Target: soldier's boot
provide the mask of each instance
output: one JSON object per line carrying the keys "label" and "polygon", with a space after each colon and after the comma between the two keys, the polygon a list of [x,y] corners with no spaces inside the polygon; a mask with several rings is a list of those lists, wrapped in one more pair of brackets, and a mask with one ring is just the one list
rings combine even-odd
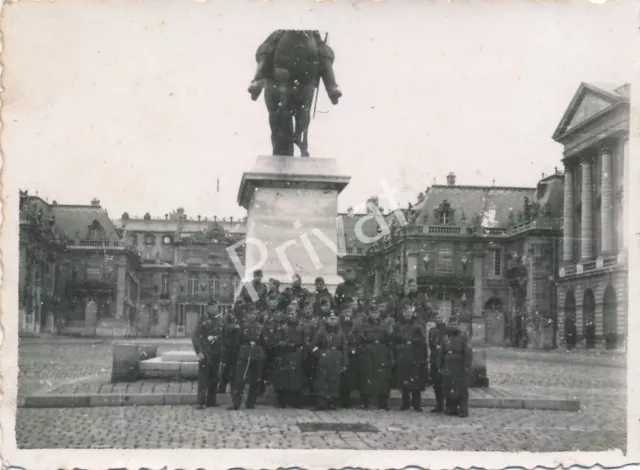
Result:
{"label": "soldier's boot", "polygon": [[362,408],[364,409],[368,409],[369,407],[369,399],[368,395],[361,394],[361,398]]}
{"label": "soldier's boot", "polygon": [[442,402],[437,402],[435,406],[435,407],[430,410],[433,413],[440,413],[444,411],[444,407]]}
{"label": "soldier's boot", "polygon": [[379,408],[382,410],[388,411],[389,409],[389,395],[387,394],[383,394],[379,396]]}
{"label": "soldier's boot", "polygon": [[461,401],[459,406],[458,409],[458,416],[462,418],[464,418],[468,417],[468,399],[466,399]]}
{"label": "soldier's boot", "polygon": [[322,70],[322,78],[328,95],[331,101],[334,105],[338,104],[339,99],[342,97],[342,93],[338,85],[337,85],[333,69],[333,61],[329,58],[321,58]]}
{"label": "soldier's boot", "polygon": [[340,406],[343,408],[351,408],[351,393],[350,391],[345,389],[341,391],[340,396]]}
{"label": "soldier's boot", "polygon": [[251,384],[249,387],[246,404],[246,409],[254,409],[257,399],[257,397],[259,393],[259,389],[258,384]]}
{"label": "soldier's boot", "polygon": [[264,87],[264,83],[266,74],[267,59],[265,55],[261,55],[257,62],[257,68],[256,73],[254,77],[249,86],[248,91],[250,94],[252,100],[257,100],[261,93]]}
{"label": "soldier's boot", "polygon": [[328,406],[327,399],[326,397],[319,396],[317,401],[317,405],[315,408],[316,411],[323,411],[327,410]]}
{"label": "soldier's boot", "polygon": [[444,411],[444,404],[443,393],[439,383],[435,382],[437,383],[434,383],[434,390],[436,401],[436,406],[430,411],[435,413],[439,413]]}
{"label": "soldier's boot", "polygon": [[242,390],[238,391],[235,390],[232,392],[232,396],[231,405],[229,405],[228,410],[238,410],[240,407],[242,399]]}
{"label": "soldier's boot", "polygon": [[402,401],[400,410],[403,411],[408,410],[410,406],[410,393],[408,389],[403,389],[402,392]]}
{"label": "soldier's boot", "polygon": [[303,401],[302,399],[303,397],[300,391],[292,391],[288,393],[288,395],[287,400],[289,405],[294,408],[299,409],[303,407]]}
{"label": "soldier's boot", "polygon": [[444,411],[446,415],[455,416],[458,414],[458,410],[457,403],[451,403],[450,401],[446,401],[445,407],[445,411]]}
{"label": "soldier's boot", "polygon": [[208,407],[216,407],[217,405],[217,383],[213,382],[209,388],[207,392],[207,396],[206,405]]}
{"label": "soldier's boot", "polygon": [[281,390],[277,390],[276,393],[277,399],[277,403],[278,407],[283,408],[285,408],[287,403],[286,396],[286,391]]}
{"label": "soldier's boot", "polygon": [[420,391],[415,391],[415,390],[411,392],[412,398],[412,404],[414,411],[420,412],[424,411],[423,410],[421,406],[421,396]]}

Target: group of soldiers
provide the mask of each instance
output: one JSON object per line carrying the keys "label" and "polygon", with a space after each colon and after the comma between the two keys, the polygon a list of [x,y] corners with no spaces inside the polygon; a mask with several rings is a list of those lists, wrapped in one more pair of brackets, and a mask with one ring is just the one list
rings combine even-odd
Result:
{"label": "group of soldiers", "polygon": [[[388,411],[390,390],[397,389],[402,393],[401,410],[421,411],[421,393],[430,383],[434,389],[437,404],[431,411],[466,417],[468,413],[468,379],[471,367],[472,350],[455,317],[451,317],[447,324],[430,310],[414,283],[410,283],[402,296],[365,300],[353,271],[348,271],[333,295],[328,291],[322,278],[315,279],[315,293],[303,288],[300,276],[295,275],[290,286],[280,293],[280,283],[273,278],[266,284],[262,282],[262,271],[256,270],[250,286],[244,286],[231,311],[225,314],[219,313],[216,304],[211,305],[194,330],[192,341],[199,361],[198,378],[198,407],[216,406],[216,393],[225,393],[228,384],[231,391],[231,410],[240,409],[246,388],[245,408],[254,409],[258,397],[270,386],[274,388],[279,408],[311,406],[321,410],[351,407],[352,392],[357,391],[363,408],[374,406]],[[427,321],[436,324],[427,331]]]}

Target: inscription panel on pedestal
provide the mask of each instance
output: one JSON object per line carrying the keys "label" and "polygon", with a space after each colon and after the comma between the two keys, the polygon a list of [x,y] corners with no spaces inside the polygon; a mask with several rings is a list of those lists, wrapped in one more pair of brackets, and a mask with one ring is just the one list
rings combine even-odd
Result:
{"label": "inscription panel on pedestal", "polygon": [[[336,226],[337,204],[337,191],[299,188],[261,188],[254,193],[249,207],[247,233],[248,238],[260,240],[258,244],[267,248],[268,259],[262,268],[266,276],[288,277],[286,262],[290,264],[292,271],[300,273],[305,283],[317,276],[335,276],[337,269],[337,230]],[[246,266],[249,268],[258,264],[261,258],[260,248],[254,243],[248,243],[246,251]],[[276,250],[280,248],[284,263],[279,257]],[[317,236],[319,230],[324,236]]]}

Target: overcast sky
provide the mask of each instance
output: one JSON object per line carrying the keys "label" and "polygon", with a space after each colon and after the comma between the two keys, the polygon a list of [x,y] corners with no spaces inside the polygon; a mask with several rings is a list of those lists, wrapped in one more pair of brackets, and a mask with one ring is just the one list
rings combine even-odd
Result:
{"label": "overcast sky", "polygon": [[340,197],[341,211],[381,191],[379,179],[398,189],[400,202],[411,200],[433,182],[444,183],[447,172],[456,172],[458,183],[530,186],[560,163],[562,147],[550,137],[581,81],[624,83],[633,80],[638,2],[622,1],[596,7],[585,2],[541,3],[511,1],[502,3],[421,1],[349,2],[215,0],[205,3],[182,0],[21,2],[4,6],[3,139],[7,190],[28,189],[58,203],[87,203],[96,196],[115,218],[123,212],[160,216],[182,205],[190,216],[241,216],[245,211],[235,203],[240,179],[258,156],[271,153],[267,115],[263,100],[251,101],[246,89],[255,69],[255,49],[270,32],[279,28],[315,28],[327,33],[336,54],[335,71],[345,97],[333,107],[323,89],[309,136],[311,156],[335,158],[352,180]]}

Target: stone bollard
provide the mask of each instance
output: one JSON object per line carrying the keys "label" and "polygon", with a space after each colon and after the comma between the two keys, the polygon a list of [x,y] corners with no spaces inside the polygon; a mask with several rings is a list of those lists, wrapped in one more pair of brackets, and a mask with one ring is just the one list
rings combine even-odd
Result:
{"label": "stone bollard", "polygon": [[153,345],[140,345],[139,348],[139,355],[140,361],[151,359],[157,357],[157,353],[158,347]]}
{"label": "stone bollard", "polygon": [[474,350],[472,357],[471,376],[469,386],[473,388],[485,387],[489,387],[489,382],[487,374],[486,357],[486,350]]}
{"label": "stone bollard", "polygon": [[112,367],[111,382],[132,382],[138,379],[140,356],[139,346],[131,343],[115,343],[113,349],[113,360]]}

